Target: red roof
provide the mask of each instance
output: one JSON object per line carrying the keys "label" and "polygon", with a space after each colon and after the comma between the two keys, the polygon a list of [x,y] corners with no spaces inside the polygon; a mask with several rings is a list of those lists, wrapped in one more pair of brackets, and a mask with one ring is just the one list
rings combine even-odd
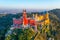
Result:
{"label": "red roof", "polygon": [[30,25],[35,25],[35,20],[31,19],[30,21]]}
{"label": "red roof", "polygon": [[14,19],[13,22],[15,24],[21,24],[22,23],[21,19]]}

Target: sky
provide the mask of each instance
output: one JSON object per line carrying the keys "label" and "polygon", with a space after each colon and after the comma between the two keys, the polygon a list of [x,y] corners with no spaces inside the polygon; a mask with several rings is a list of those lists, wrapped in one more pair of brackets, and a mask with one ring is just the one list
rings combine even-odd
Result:
{"label": "sky", "polygon": [[15,8],[20,9],[18,8],[23,9],[49,9],[60,8],[60,0],[0,0],[0,8]]}

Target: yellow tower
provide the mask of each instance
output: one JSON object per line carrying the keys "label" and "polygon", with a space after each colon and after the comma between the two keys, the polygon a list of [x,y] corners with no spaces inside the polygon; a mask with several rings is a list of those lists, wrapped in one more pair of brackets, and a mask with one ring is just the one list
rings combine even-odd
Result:
{"label": "yellow tower", "polygon": [[39,19],[41,22],[44,18],[44,16],[42,15],[41,16],[40,14]]}
{"label": "yellow tower", "polygon": [[48,11],[45,15],[45,24],[47,24],[45,25],[50,24],[49,15]]}
{"label": "yellow tower", "polygon": [[36,22],[37,21],[38,15],[36,13],[35,17]]}
{"label": "yellow tower", "polygon": [[33,18],[35,18],[34,14],[33,13]]}

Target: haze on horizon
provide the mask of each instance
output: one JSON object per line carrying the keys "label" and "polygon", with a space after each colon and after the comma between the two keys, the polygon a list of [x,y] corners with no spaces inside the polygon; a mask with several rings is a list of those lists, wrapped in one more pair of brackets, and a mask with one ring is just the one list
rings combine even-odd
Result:
{"label": "haze on horizon", "polygon": [[51,9],[60,8],[60,7],[59,3],[60,5],[60,0],[0,0],[0,8],[10,8],[23,9]]}

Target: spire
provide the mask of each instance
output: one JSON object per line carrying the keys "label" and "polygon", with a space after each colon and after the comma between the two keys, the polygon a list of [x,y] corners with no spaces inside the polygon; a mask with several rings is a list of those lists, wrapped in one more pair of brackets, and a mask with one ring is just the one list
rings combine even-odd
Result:
{"label": "spire", "polygon": [[23,13],[23,17],[27,17],[26,10],[24,8]]}

